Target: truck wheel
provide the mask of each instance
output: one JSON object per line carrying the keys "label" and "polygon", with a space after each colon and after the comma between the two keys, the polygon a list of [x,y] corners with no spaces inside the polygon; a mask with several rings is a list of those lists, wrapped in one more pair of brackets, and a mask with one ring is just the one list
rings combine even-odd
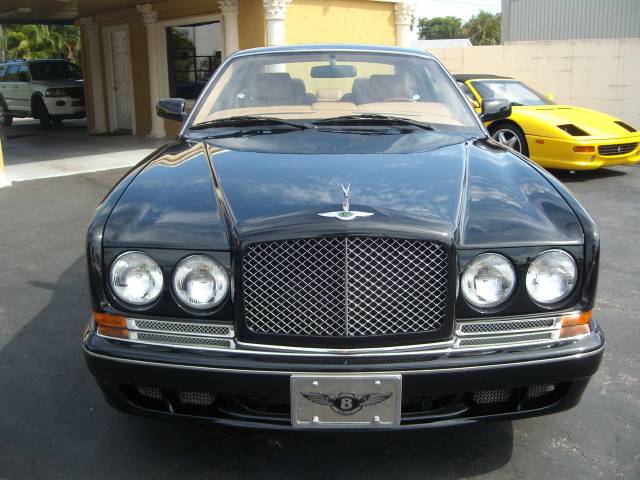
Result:
{"label": "truck wheel", "polygon": [[13,116],[9,113],[8,112],[6,108],[2,102],[0,102],[0,125],[3,127],[8,127],[12,125],[13,120]]}
{"label": "truck wheel", "polygon": [[37,113],[41,128],[46,129],[51,128],[52,124],[52,120],[47,108],[42,99],[38,99],[36,102]]}

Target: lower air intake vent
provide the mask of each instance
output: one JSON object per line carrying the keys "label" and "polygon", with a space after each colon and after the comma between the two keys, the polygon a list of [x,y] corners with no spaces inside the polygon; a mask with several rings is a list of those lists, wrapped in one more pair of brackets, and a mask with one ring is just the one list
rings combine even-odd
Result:
{"label": "lower air intake vent", "polygon": [[498,390],[492,390],[480,391],[473,393],[473,402],[480,405],[486,405],[490,404],[503,403],[508,401],[511,395],[511,389],[500,389]]}
{"label": "lower air intake vent", "polygon": [[178,399],[181,403],[191,405],[206,406],[210,406],[215,402],[216,396],[215,394],[209,392],[178,390],[177,395]]}

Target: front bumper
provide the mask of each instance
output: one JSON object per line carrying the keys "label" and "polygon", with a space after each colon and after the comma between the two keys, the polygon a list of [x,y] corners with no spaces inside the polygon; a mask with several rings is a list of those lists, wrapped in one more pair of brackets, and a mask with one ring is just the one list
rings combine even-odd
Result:
{"label": "front bumper", "polygon": [[[591,334],[549,344],[514,347],[498,347],[494,350],[418,351],[409,355],[357,356],[336,354],[319,356],[242,351],[211,351],[149,345],[139,345],[98,336],[92,326],[87,329],[83,344],[87,363],[110,404],[124,412],[157,417],[193,420],[247,427],[290,429],[289,392],[291,375],[298,373],[318,373],[339,375],[392,373],[402,375],[402,419],[399,429],[435,427],[489,420],[522,418],[565,410],[577,404],[591,376],[597,371],[604,348],[604,335],[595,323]],[[207,395],[211,402],[188,401],[199,395]]]}
{"label": "front bumper", "polygon": [[[529,147],[529,157],[538,164],[546,168],[551,168],[575,170],[591,170],[605,167],[627,165],[634,165],[640,162],[640,135],[602,140],[581,141],[526,135],[527,143]],[[613,155],[601,155],[598,147],[602,147],[636,142],[638,146],[628,153]],[[577,146],[593,146],[596,150],[592,153],[578,153],[572,149]]]}
{"label": "front bumper", "polygon": [[62,118],[84,118],[86,114],[84,98],[73,98],[69,96],[64,97],[43,97],[48,112],[50,116]]}

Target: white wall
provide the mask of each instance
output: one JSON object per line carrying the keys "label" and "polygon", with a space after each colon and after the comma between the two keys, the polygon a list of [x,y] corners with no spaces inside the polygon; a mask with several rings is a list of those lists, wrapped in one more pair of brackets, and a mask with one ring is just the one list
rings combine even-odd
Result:
{"label": "white wall", "polygon": [[515,77],[543,93],[552,92],[556,102],[596,109],[618,117],[640,130],[640,38],[625,39],[540,41],[530,42],[514,42],[503,45],[460,48],[428,49],[453,73],[487,73]]}

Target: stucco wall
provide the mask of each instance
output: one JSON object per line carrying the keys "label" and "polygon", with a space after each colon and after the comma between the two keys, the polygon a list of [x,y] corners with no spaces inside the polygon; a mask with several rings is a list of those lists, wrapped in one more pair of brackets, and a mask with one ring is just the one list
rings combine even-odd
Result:
{"label": "stucco wall", "polygon": [[352,43],[396,45],[394,3],[374,2],[370,0],[295,0],[287,7],[287,16],[285,24],[287,44],[316,43]]}
{"label": "stucco wall", "polygon": [[429,49],[453,73],[488,73],[515,77],[543,93],[550,92],[554,94],[556,102],[597,109],[618,117],[640,130],[640,38],[628,39],[517,42],[496,46],[438,49]]}

